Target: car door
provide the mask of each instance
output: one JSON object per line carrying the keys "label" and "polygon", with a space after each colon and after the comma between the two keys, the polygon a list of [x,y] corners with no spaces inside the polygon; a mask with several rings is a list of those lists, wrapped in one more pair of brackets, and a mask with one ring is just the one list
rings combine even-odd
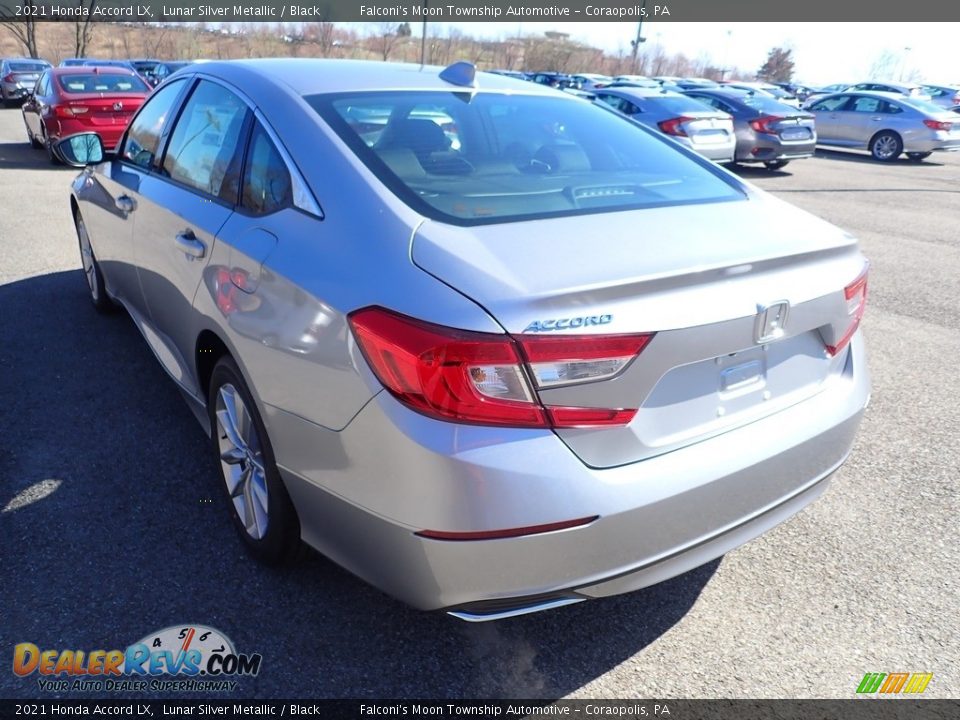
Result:
{"label": "car door", "polygon": [[853,98],[843,115],[843,123],[839,130],[840,139],[846,144],[858,147],[866,147],[872,137],[879,131],[887,128],[888,115],[884,113],[885,101],[881,98],[873,96],[858,96]]}
{"label": "car door", "polygon": [[50,81],[50,71],[46,71],[41,75],[36,84],[33,91],[25,100],[22,106],[22,110],[24,121],[31,136],[39,140],[43,137],[41,127],[41,117],[38,103],[49,93]]}
{"label": "car door", "polygon": [[82,214],[109,293],[122,302],[134,314],[143,312],[139,277],[135,267],[132,242],[137,211],[136,197],[143,179],[156,171],[160,143],[171,116],[187,87],[185,79],[164,87],[152,95],[133,119],[114,158],[98,167],[98,172],[90,174],[87,181],[78,191]]}
{"label": "car door", "polygon": [[191,90],[169,132],[159,170],[143,176],[135,198],[138,207],[134,235],[134,258],[142,289],[147,339],[168,371],[189,393],[198,394],[189,369],[197,334],[193,300],[212,252],[216,236],[232,213],[238,199],[243,150],[252,116],[249,106],[234,91],[212,80],[200,79]]}
{"label": "car door", "polygon": [[816,101],[807,109],[815,115],[816,129],[819,144],[838,144],[840,140],[840,123],[844,116],[845,109],[850,101],[850,95],[836,95]]}

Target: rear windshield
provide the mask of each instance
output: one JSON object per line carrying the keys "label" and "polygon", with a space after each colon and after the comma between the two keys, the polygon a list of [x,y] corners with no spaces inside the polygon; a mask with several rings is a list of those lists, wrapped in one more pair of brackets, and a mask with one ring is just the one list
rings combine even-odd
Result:
{"label": "rear windshield", "polygon": [[49,67],[46,63],[15,62],[9,63],[10,71],[19,73],[24,72],[41,72]]}
{"label": "rear windshield", "polygon": [[928,114],[941,114],[947,109],[931,102],[915,98],[905,98],[898,98],[897,101],[903,104],[921,111]]}
{"label": "rear windshield", "polygon": [[796,108],[782,103],[775,98],[765,97],[761,95],[747,95],[736,98],[742,103],[762,113],[769,114],[797,113]]}
{"label": "rear windshield", "polygon": [[658,108],[670,113],[675,113],[679,115],[690,112],[711,112],[714,116],[720,111],[710,106],[688,97],[653,97],[645,98],[644,100],[653,104]]}
{"label": "rear windshield", "polygon": [[141,79],[133,75],[116,73],[94,73],[67,74],[58,76],[59,85],[64,92],[71,93],[106,93],[129,92],[146,92],[150,90]]}
{"label": "rear windshield", "polygon": [[593,104],[572,98],[485,93],[417,92],[373,92],[358,94],[323,94],[305,98],[377,177],[410,206],[428,217],[462,225],[468,225],[658,206],[736,200],[745,197],[739,187],[707,163],[692,159],[653,133]]}

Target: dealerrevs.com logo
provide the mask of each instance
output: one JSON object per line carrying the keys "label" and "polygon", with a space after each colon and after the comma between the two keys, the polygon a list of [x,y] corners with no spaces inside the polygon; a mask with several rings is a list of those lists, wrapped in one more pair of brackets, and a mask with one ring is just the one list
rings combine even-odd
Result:
{"label": "dealerrevs.com logo", "polygon": [[35,644],[27,642],[16,644],[13,656],[13,673],[24,678],[37,674],[39,690],[53,692],[76,691],[105,692],[208,691],[234,691],[239,684],[237,677],[258,675],[263,658],[259,653],[247,654],[237,653],[231,640],[218,630],[206,626],[185,624],[169,627],[147,636],[123,650],[105,650],[41,649]]}

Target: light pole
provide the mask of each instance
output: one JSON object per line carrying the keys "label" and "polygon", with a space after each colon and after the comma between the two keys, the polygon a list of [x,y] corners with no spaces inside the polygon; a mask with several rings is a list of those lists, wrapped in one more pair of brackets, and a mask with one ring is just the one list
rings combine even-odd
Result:
{"label": "light pole", "polygon": [[728,29],[726,32],[727,37],[727,41],[725,46],[723,63],[721,69],[721,82],[725,81],[725,76],[729,69],[727,66],[729,61],[730,46],[732,34],[732,30]]}
{"label": "light pole", "polygon": [[423,4],[424,12],[423,16],[424,18],[422,25],[421,52],[421,61],[420,66],[422,70],[425,64],[427,28],[427,10],[429,6],[429,0],[424,0]]}
{"label": "light pole", "polygon": [[901,65],[899,77],[899,81],[903,81],[907,62],[908,55],[911,50],[911,47],[904,47],[904,52],[903,56],[901,60]]}
{"label": "light pole", "polygon": [[632,49],[632,68],[634,73],[638,73],[638,53],[640,44],[646,41],[642,36],[642,28],[643,22],[642,18],[645,11],[646,0],[643,0],[641,7],[641,19],[638,23],[636,39],[631,41]]}

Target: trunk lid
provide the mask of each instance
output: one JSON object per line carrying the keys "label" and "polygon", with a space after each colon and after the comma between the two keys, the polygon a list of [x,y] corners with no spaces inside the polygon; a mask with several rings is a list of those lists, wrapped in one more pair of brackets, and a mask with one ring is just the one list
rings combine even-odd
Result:
{"label": "trunk lid", "polygon": [[[844,289],[863,269],[864,261],[853,238],[832,226],[760,192],[743,201],[655,208],[462,228],[426,220],[413,239],[412,258],[418,266],[477,301],[512,335],[548,330],[552,334],[656,333],[652,341],[632,363],[613,379],[540,389],[542,401],[550,405],[640,409],[628,426],[559,430],[558,434],[585,463],[597,468],[626,464],[678,448],[781,410],[814,395],[842,372],[847,353],[828,358],[824,345],[841,337],[849,324]],[[773,342],[757,342],[760,308],[781,302],[788,303],[785,333]]]}

